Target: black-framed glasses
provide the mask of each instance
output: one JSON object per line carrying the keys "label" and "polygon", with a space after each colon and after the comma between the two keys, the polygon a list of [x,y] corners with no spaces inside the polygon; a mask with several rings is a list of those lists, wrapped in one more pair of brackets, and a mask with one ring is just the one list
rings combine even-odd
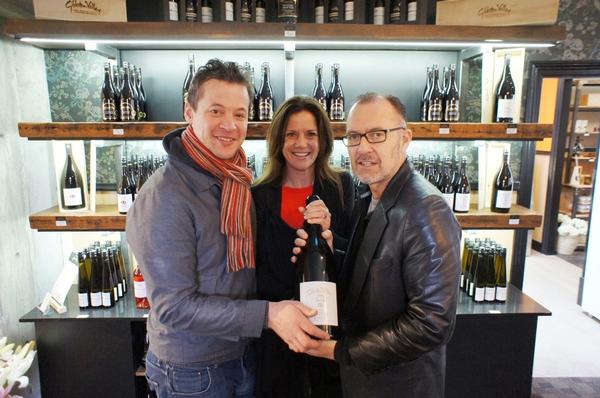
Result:
{"label": "black-framed glasses", "polygon": [[384,129],[379,129],[373,130],[363,133],[351,131],[341,139],[346,147],[351,147],[360,145],[361,139],[364,137],[367,141],[367,142],[372,144],[376,143],[380,143],[386,141],[388,133],[394,131],[403,130],[407,130],[407,126],[401,126],[396,128]]}

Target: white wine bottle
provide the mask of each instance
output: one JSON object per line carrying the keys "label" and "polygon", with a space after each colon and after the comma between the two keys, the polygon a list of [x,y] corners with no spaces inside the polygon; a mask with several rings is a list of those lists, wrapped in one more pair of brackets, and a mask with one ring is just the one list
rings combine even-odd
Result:
{"label": "white wine bottle", "polygon": [[65,163],[60,181],[61,185],[61,195],[62,207],[69,210],[85,208],[85,199],[82,176],[75,163],[73,158],[71,144],[66,144],[66,156]]}

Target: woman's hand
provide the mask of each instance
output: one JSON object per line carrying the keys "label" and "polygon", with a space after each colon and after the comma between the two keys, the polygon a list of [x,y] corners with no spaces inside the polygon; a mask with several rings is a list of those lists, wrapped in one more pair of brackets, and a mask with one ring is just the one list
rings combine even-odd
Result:
{"label": "woman's hand", "polygon": [[299,211],[303,214],[306,221],[311,224],[320,224],[324,232],[329,229],[331,225],[331,214],[325,204],[322,200],[318,200],[310,203],[305,207],[299,207]]}
{"label": "woman's hand", "polygon": [[[307,232],[302,229],[297,229],[297,237],[294,241],[295,246],[292,250],[293,255],[291,259],[292,264],[297,262],[297,258],[300,254],[306,245],[306,241],[308,238]],[[326,241],[329,247],[333,251],[333,234],[331,230],[326,230],[322,232],[322,236]]]}

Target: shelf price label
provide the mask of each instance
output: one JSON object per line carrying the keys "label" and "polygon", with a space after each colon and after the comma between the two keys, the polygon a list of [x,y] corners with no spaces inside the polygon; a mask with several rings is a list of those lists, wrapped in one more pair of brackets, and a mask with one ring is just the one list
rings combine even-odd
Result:
{"label": "shelf price label", "polygon": [[440,124],[439,127],[439,134],[441,135],[445,135],[450,133],[450,128],[449,124]]}
{"label": "shelf price label", "polygon": [[520,223],[520,217],[518,216],[512,215],[511,217],[510,215],[509,222],[508,220],[509,225],[519,225]]}
{"label": "shelf price label", "polygon": [[506,134],[511,135],[517,134],[517,125],[515,124],[508,124],[506,130]]}
{"label": "shelf price label", "polygon": [[67,222],[66,218],[61,217],[57,217],[55,220],[55,223],[56,227],[67,227]]}
{"label": "shelf price label", "polygon": [[112,130],[112,134],[115,136],[123,136],[124,134],[124,129],[120,128],[113,128]]}

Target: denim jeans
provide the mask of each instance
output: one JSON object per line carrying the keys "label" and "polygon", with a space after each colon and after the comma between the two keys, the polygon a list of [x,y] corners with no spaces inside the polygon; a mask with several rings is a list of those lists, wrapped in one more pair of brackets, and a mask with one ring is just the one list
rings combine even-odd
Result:
{"label": "denim jeans", "polygon": [[179,398],[183,397],[190,398],[254,398],[255,369],[256,365],[255,356],[252,347],[248,347],[242,358],[207,366],[200,366],[192,363],[188,364],[174,364],[160,360],[152,352],[148,351],[146,361],[146,377],[149,388],[155,392],[158,398]]}

